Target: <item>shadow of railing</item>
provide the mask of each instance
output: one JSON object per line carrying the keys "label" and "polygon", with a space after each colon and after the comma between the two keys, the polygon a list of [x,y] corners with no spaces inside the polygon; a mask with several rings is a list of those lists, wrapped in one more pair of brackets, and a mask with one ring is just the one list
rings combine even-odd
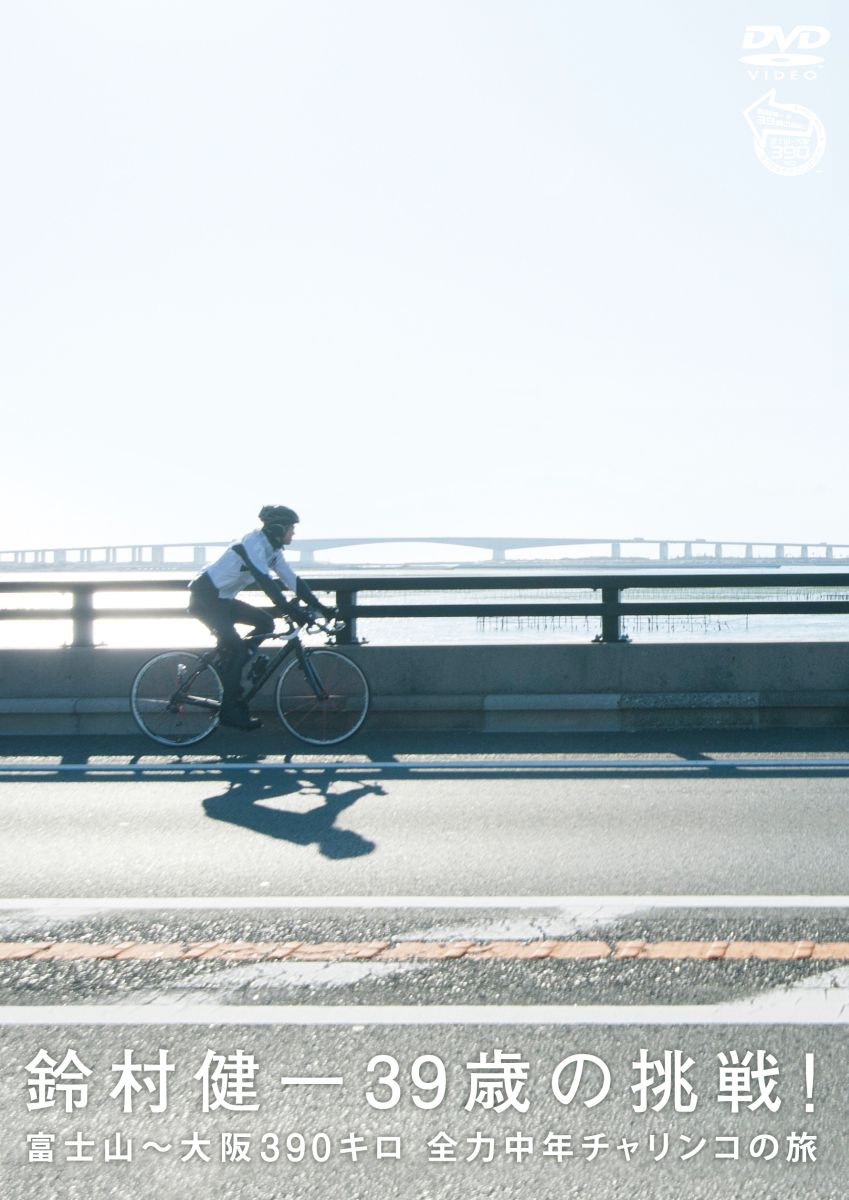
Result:
{"label": "shadow of railing", "polygon": [[[159,753],[141,736],[43,738],[33,736],[14,739],[6,753],[0,739],[0,781],[26,778],[29,782],[83,781],[102,776],[138,781],[208,775],[228,777],[235,792],[230,810],[241,822],[270,823],[252,813],[272,777],[279,778],[280,796],[298,791],[304,780],[327,791],[331,780],[343,778],[366,789],[377,778],[399,775],[476,780],[498,777],[595,779],[616,775],[664,778],[708,778],[720,776],[770,777],[849,776],[849,730],[777,730],[773,729],[591,734],[423,734],[409,733],[360,735],[342,748],[313,752],[281,746],[282,737],[275,733],[216,735],[208,750],[182,754]],[[329,813],[311,818],[316,827]],[[337,813],[355,801],[339,805]]]}

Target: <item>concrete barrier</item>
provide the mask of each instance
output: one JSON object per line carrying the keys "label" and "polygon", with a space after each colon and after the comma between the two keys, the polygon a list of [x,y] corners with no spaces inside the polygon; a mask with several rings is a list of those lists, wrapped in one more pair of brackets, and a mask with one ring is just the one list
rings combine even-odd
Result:
{"label": "concrete barrier", "polygon": [[[357,646],[349,649],[369,677],[374,698],[369,730],[443,730],[502,733],[524,731],[633,731],[656,729],[823,727],[849,725],[849,643],[664,644],[448,646]],[[136,671],[156,650],[88,649],[0,651],[0,732],[5,735],[134,732],[127,696]],[[273,709],[272,687],[267,687],[254,704],[258,711]]]}

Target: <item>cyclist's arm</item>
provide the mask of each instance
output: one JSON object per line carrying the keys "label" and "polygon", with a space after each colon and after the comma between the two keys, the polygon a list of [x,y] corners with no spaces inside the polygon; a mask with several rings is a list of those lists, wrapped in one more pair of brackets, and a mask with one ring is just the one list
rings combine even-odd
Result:
{"label": "cyclist's arm", "polygon": [[320,601],[303,579],[296,574],[291,566],[279,552],[272,561],[273,568],[278,576],[295,595],[297,599],[306,604],[309,608],[327,615],[333,614],[336,610]]}

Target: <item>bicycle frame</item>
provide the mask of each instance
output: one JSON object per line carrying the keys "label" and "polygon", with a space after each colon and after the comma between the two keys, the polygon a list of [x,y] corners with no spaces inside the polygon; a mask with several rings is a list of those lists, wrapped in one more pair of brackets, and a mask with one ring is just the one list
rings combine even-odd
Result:
{"label": "bicycle frame", "polygon": [[[316,672],[309,661],[309,653],[300,642],[300,629],[292,629],[285,633],[255,634],[245,639],[246,644],[256,646],[257,652],[263,643],[272,639],[285,640],[287,644],[270,661],[260,678],[254,682],[242,698],[248,704],[280,668],[287,659],[294,653],[318,699],[326,699],[326,693]],[[180,686],[172,697],[171,704],[189,703],[198,708],[218,710],[219,704],[202,697],[191,697],[188,690],[194,681],[208,666],[219,667],[221,660],[221,650],[217,647],[202,655],[198,666]]]}
{"label": "bicycle frame", "polygon": [[285,634],[259,635],[246,639],[248,642],[255,641],[258,649],[263,642],[272,638],[285,638],[287,644],[270,661],[262,675],[243,696],[244,702],[249,703],[290,656],[294,653],[311,685],[319,698],[324,698],[324,693],[317,675],[309,663],[307,652],[301,643],[298,629]]}

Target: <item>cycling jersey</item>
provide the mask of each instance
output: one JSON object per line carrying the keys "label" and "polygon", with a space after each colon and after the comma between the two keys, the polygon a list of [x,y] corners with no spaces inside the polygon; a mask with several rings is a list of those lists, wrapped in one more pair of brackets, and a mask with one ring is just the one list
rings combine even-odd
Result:
{"label": "cycling jersey", "polygon": [[[276,584],[271,577],[272,571],[283,584],[297,595],[300,581],[290,564],[286,562],[281,549],[273,547],[263,532],[257,529],[247,534],[240,542],[247,556],[259,574],[268,578],[271,588],[276,591]],[[204,572],[215,587],[221,599],[233,599],[253,582],[253,576],[246,564],[231,546],[212,564]],[[301,592],[305,585],[301,584]]]}

